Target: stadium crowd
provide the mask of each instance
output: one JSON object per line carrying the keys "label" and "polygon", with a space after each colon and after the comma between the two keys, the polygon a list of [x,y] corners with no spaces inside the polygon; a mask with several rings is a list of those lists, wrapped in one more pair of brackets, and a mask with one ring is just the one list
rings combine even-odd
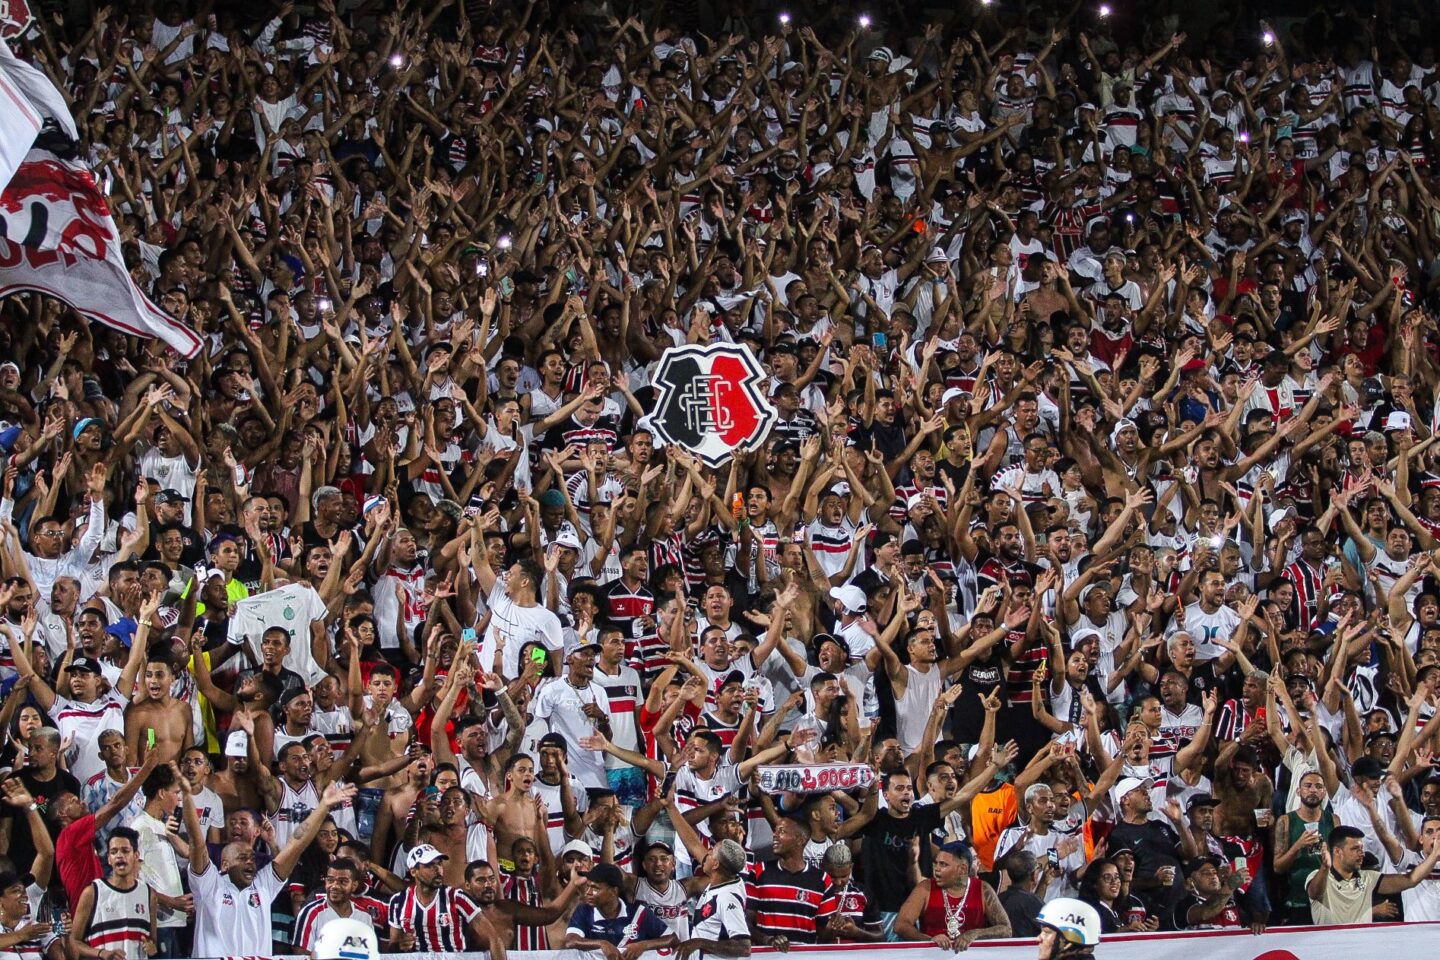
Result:
{"label": "stadium crowd", "polygon": [[[1044,902],[1074,896],[1095,906],[1107,933],[1440,919],[1440,446],[1433,400],[1440,381],[1440,71],[1420,0],[1261,19],[1248,5],[973,3],[931,21],[917,5],[496,2],[116,5],[29,1],[40,19],[10,46],[64,92],[138,286],[205,341],[195,358],[81,319],[57,298],[19,293],[0,304],[0,565],[1,959],[212,957],[312,951],[329,923],[350,919],[390,953],[586,949],[620,960],[663,946],[685,960],[823,942],[929,941],[957,952],[978,939],[1033,935]],[[762,445],[715,469],[659,436],[655,368],[671,346],[743,344],[761,364],[777,418]]]}

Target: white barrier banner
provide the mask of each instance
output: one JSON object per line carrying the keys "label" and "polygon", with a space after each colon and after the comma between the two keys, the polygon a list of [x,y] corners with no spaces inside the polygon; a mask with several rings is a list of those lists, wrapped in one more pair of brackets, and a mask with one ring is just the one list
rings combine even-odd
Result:
{"label": "white barrier banner", "polygon": [[[1106,937],[1096,952],[1096,960],[1191,960],[1203,956],[1204,960],[1356,960],[1360,957],[1422,958],[1434,955],[1440,923],[1413,923],[1405,924],[1372,924],[1324,927],[1272,928],[1257,937],[1246,930],[1221,930],[1176,934],[1120,934]],[[889,954],[893,960],[956,960],[955,954],[929,944],[827,945],[791,948],[789,956],[808,954],[826,960],[868,960],[878,953]],[[1035,960],[1036,946],[1033,940],[980,941],[972,945],[968,953],[982,952],[984,960]],[[599,952],[560,950],[556,951],[507,951],[508,960],[604,960]],[[385,960],[490,960],[487,953],[406,953],[385,955]],[[638,960],[674,960],[672,951],[645,953]],[[226,957],[222,960],[304,960],[300,958]],[[766,954],[776,960],[786,955],[767,949],[755,949],[755,954]]]}

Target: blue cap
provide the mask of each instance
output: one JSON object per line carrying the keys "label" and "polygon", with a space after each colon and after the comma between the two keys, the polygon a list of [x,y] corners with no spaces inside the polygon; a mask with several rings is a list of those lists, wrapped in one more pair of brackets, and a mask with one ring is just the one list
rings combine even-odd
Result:
{"label": "blue cap", "polygon": [[92,425],[100,426],[103,430],[104,425],[103,422],[96,418],[87,417],[77,421],[72,431],[72,439],[78,439],[85,429]]}
{"label": "blue cap", "polygon": [[139,627],[134,619],[126,617],[104,627],[105,632],[117,638],[127,648],[131,646],[134,634]]}
{"label": "blue cap", "polygon": [[0,431],[0,450],[7,454],[11,453],[19,436],[22,432],[22,428],[18,426],[12,426]]}

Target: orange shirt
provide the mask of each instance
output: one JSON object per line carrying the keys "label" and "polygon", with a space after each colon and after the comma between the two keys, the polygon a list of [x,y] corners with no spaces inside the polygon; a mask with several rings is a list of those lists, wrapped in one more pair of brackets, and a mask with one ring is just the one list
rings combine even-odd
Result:
{"label": "orange shirt", "polygon": [[993,871],[996,846],[1001,833],[1018,819],[1018,805],[1016,792],[1012,784],[1004,783],[992,791],[980,793],[971,803],[970,840],[984,872]]}

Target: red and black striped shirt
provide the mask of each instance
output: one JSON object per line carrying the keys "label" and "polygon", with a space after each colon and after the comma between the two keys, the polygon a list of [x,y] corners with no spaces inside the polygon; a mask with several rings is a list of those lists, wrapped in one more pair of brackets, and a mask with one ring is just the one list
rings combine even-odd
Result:
{"label": "red and black striped shirt", "polygon": [[807,865],[798,872],[788,871],[776,862],[769,862],[757,875],[746,882],[747,898],[754,910],[759,931],[769,936],[784,936],[791,944],[812,944],[818,941],[818,929],[837,909],[838,903],[831,884],[823,871]]}
{"label": "red and black striped shirt", "polygon": [[468,948],[465,929],[481,908],[470,896],[461,890],[443,885],[428,905],[420,902],[414,885],[393,896],[389,903],[389,924],[403,931],[414,932],[416,952],[462,952]]}

